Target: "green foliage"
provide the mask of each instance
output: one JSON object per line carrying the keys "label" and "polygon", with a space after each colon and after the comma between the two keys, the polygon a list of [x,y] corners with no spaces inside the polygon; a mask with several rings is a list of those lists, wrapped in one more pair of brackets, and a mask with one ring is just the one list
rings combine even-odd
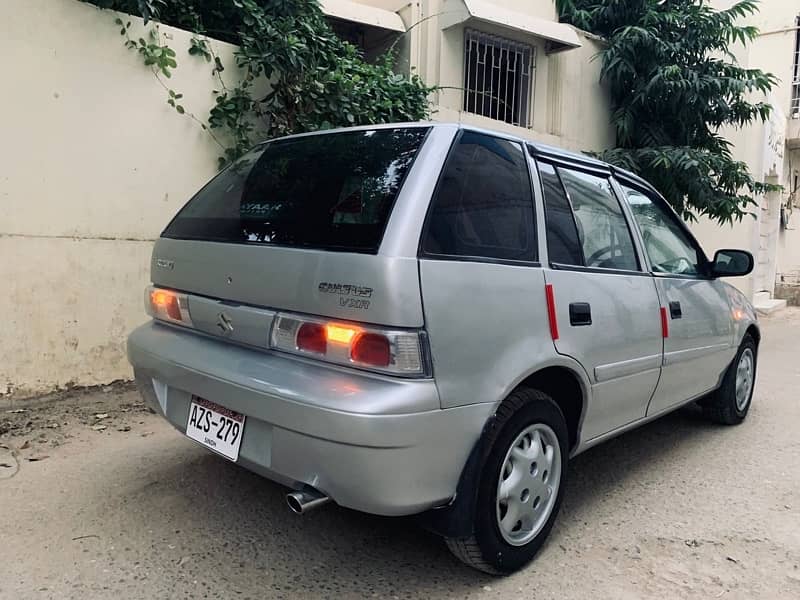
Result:
{"label": "green foliage", "polygon": [[202,56],[207,62],[211,62],[212,58],[212,53],[206,40],[198,37],[199,36],[194,36],[191,40],[189,50],[188,48],[188,53],[193,56]]}
{"label": "green foliage", "polygon": [[176,54],[172,49],[165,45],[158,44],[159,39],[156,30],[151,30],[150,35],[151,40],[149,43],[143,38],[139,38],[136,42],[129,37],[128,32],[131,24],[129,20],[125,25],[122,20],[118,18],[114,22],[121,27],[120,34],[126,38],[125,44],[128,49],[135,50],[143,57],[143,61],[146,66],[152,66],[156,71],[160,71],[167,78],[171,78],[171,69],[177,67]]}
{"label": "green foliage", "polygon": [[693,220],[698,215],[706,215],[722,223],[740,220],[754,203],[753,196],[777,188],[754,180],[745,163],[733,160],[731,144],[719,132],[723,126],[742,126],[769,118],[771,107],[765,102],[751,100],[766,95],[777,81],[774,75],[738,65],[730,49],[734,43],[746,44],[758,36],[757,28],[741,24],[741,20],[757,12],[757,0],[741,0],[726,10],[716,11],[703,0],[556,0],[562,19],[605,38],[609,44],[601,53],[602,65],[601,78],[609,88],[614,109],[612,120],[616,130],[617,147],[602,154],[603,159],[638,173],[651,182],[685,219]]}
{"label": "green foliage", "polygon": [[[84,0],[98,6],[141,15],[148,19],[186,29],[195,33],[187,52],[212,64],[219,86],[207,122],[208,131],[221,130],[230,143],[225,144],[221,165],[239,157],[253,144],[256,133],[265,131],[268,137],[341,126],[420,120],[428,117],[430,112],[429,95],[433,88],[425,86],[419,77],[394,73],[394,55],[389,51],[372,63],[367,63],[356,46],[337,38],[315,0],[112,0]],[[139,52],[157,76],[169,77],[176,65],[175,52],[160,43],[157,32],[150,41],[129,39],[128,32],[130,25],[116,19],[128,47]],[[235,61],[240,73],[239,83],[234,87],[227,86],[220,75],[225,67],[204,36],[209,36],[236,44]],[[181,113],[200,121],[177,104],[175,96],[170,95],[167,102]],[[258,96],[259,81],[269,81],[269,91]]]}
{"label": "green foliage", "polygon": [[160,8],[162,8],[165,4],[165,0],[137,0],[140,14],[141,14],[144,20],[145,24],[157,15]]}

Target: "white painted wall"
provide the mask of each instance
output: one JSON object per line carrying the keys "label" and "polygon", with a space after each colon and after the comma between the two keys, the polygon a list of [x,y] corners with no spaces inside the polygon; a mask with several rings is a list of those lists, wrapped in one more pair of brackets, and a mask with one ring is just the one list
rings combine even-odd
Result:
{"label": "white painted wall", "polygon": [[[143,320],[143,289],[149,280],[148,265],[152,241],[189,196],[216,172],[218,149],[196,123],[178,114],[166,104],[166,93],[135,53],[124,48],[113,14],[73,0],[5,0],[0,29],[0,54],[6,57],[0,115],[0,165],[0,278],[7,291],[0,296],[0,394],[15,390],[20,396],[71,384],[96,384],[131,376],[124,353],[124,335]],[[213,79],[206,61],[187,55],[190,34],[163,26],[180,63],[169,86],[185,94],[185,108],[205,117],[213,102]],[[231,45],[215,44],[226,65],[233,65]],[[134,20],[132,35],[139,37],[140,21]]]}

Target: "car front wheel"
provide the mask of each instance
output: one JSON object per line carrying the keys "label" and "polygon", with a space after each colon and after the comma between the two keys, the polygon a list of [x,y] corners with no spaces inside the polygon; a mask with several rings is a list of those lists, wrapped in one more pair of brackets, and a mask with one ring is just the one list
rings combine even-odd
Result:
{"label": "car front wheel", "polygon": [[498,409],[496,435],[481,473],[472,536],[447,540],[448,547],[460,560],[477,569],[494,574],[503,574],[515,571],[531,561],[549,534],[559,509],[566,478],[568,455],[568,438],[566,422],[560,409],[550,396],[538,390],[521,388],[511,394]]}
{"label": "car front wheel", "polygon": [[757,354],[757,346],[752,336],[748,334],[744,338],[734,359],[725,374],[721,385],[711,396],[703,401],[702,405],[704,414],[714,422],[727,425],[735,425],[741,423],[747,415],[752,399],[756,376]]}

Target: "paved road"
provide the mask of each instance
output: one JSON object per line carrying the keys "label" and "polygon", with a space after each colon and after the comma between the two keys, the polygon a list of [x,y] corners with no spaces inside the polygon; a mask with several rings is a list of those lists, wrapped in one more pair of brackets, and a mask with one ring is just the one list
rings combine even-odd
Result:
{"label": "paved road", "polygon": [[111,389],[26,407],[25,413],[0,413],[0,466],[0,598],[366,598],[800,598],[800,351],[800,314],[798,310],[766,322],[756,396],[749,420],[737,429],[709,425],[691,411],[682,411],[583,454],[574,461],[560,520],[536,562],[524,571],[504,579],[490,578],[460,565],[437,538],[418,529],[409,520],[377,518],[329,505],[303,517],[291,514],[284,505],[284,489],[203,451],[139,406],[134,392]]}

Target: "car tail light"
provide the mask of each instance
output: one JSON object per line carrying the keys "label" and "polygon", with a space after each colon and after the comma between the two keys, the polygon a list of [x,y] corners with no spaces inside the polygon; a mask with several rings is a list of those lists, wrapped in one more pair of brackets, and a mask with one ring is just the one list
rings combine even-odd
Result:
{"label": "car tail light", "polygon": [[325,354],[327,350],[327,339],[325,327],[319,324],[306,322],[302,324],[298,329],[296,339],[297,348],[303,351],[321,354]]}
{"label": "car tail light", "polygon": [[372,365],[378,367],[388,367],[391,361],[391,350],[388,338],[382,335],[373,333],[360,333],[354,340],[350,350],[350,359],[357,363]]}
{"label": "car tail light", "polygon": [[145,298],[145,308],[147,313],[154,318],[160,320],[184,325],[188,326],[192,326],[192,321],[190,315],[187,295],[170,290],[150,286],[146,289]]}
{"label": "car tail light", "polygon": [[278,350],[313,357],[337,364],[357,367],[388,374],[416,377],[430,376],[430,369],[427,359],[425,333],[418,330],[399,330],[383,329],[368,325],[338,322],[312,317],[282,313],[275,316],[271,336],[271,347]]}

